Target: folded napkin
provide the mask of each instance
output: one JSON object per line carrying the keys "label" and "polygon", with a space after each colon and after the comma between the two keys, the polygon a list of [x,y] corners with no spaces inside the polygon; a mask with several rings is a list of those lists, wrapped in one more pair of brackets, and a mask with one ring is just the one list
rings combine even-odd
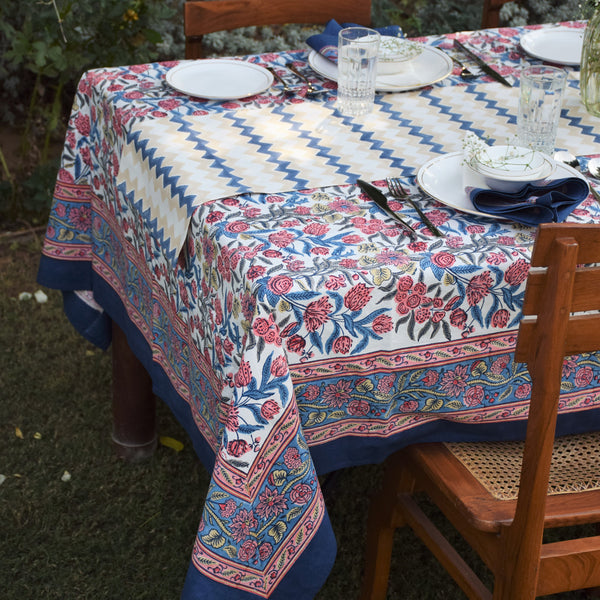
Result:
{"label": "folded napkin", "polygon": [[[344,23],[340,25],[333,18],[327,24],[323,33],[313,35],[306,40],[307,44],[315,50],[333,62],[337,64],[338,46],[338,35],[340,30],[347,27],[360,26],[352,23]],[[375,29],[382,35],[397,37],[403,37],[402,29],[399,26],[394,25]]]}
{"label": "folded napkin", "polygon": [[548,181],[541,185],[528,184],[518,192],[508,193],[479,188],[466,188],[467,193],[476,209],[487,214],[500,216],[530,226],[535,226],[544,222],[561,222],[587,197],[589,190],[587,183],[579,177],[571,177]]}

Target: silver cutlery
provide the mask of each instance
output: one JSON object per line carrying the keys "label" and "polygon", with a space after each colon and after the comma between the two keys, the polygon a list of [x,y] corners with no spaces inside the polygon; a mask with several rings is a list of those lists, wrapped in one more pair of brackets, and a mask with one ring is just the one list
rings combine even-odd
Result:
{"label": "silver cutlery", "polygon": [[437,237],[443,237],[444,234],[434,225],[421,209],[414,201],[409,194],[405,191],[398,178],[387,178],[386,182],[391,193],[394,197],[400,200],[407,201],[416,211],[427,228]]}
{"label": "silver cutlery", "polygon": [[[579,161],[575,155],[567,151],[557,151],[553,157],[555,161],[568,165],[578,171],[581,171],[581,166]],[[588,164],[588,171],[592,178],[597,178],[600,174],[600,166],[597,159],[591,159]],[[592,185],[588,183],[588,186],[592,194],[598,203],[600,203],[600,194]]]}
{"label": "silver cutlery", "polygon": [[459,60],[453,56],[449,55],[452,60],[459,66],[461,70],[459,74],[461,78],[465,80],[469,80],[474,79],[481,75],[472,72]]}
{"label": "silver cutlery", "polygon": [[289,86],[281,76],[277,73],[275,69],[269,66],[264,67],[274,76],[275,80],[279,82],[282,86],[284,93],[289,94],[294,94],[294,89]]}
{"label": "silver cutlery", "polygon": [[487,64],[483,59],[468,48],[455,38],[454,41],[454,47],[460,50],[474,61],[482,70],[484,72],[504,85],[512,88],[512,84],[505,79],[501,74]]}
{"label": "silver cutlery", "polygon": [[307,84],[307,94],[313,95],[317,93],[321,93],[326,90],[320,90],[313,85],[305,75],[298,70],[292,62],[286,63],[286,67],[291,71],[298,77]]}
{"label": "silver cutlery", "polygon": [[389,207],[386,196],[376,187],[358,178],[357,183],[362,192],[366,194],[369,198],[375,202],[375,204],[389,216],[396,220],[406,231],[412,239],[416,239],[417,232],[405,221]]}

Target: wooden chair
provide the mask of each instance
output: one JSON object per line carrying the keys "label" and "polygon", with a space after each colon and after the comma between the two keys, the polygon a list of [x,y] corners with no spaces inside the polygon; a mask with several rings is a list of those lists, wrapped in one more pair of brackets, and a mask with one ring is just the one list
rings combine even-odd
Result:
{"label": "wooden chair", "polygon": [[483,29],[488,28],[495,28],[499,26],[499,12],[503,5],[512,0],[484,0],[482,15],[482,21],[481,26]]}
{"label": "wooden chair", "polygon": [[340,22],[351,22],[367,26],[371,23],[371,0],[190,0],[184,2],[184,30],[186,41],[186,58],[200,58],[202,54],[201,38],[204,34],[243,27],[287,24],[291,23],[324,24],[333,18]]}
{"label": "wooden chair", "polygon": [[[564,356],[589,352],[600,348],[600,315],[596,312],[600,307],[600,267],[589,266],[600,261],[600,227],[596,225],[564,224],[544,224],[539,227],[531,264],[535,269],[530,270],[514,360],[526,362],[533,382],[525,443],[418,443],[396,453],[387,462],[383,490],[374,497],[369,514],[363,600],[383,600],[386,594],[394,528],[409,524],[470,599],[519,600],[600,585],[600,535],[543,544],[543,529],[600,522],[600,437],[597,433],[555,437],[555,427]],[[417,504],[414,491],[424,491],[481,557],[495,577],[493,596]],[[576,469],[569,460],[580,461]]]}

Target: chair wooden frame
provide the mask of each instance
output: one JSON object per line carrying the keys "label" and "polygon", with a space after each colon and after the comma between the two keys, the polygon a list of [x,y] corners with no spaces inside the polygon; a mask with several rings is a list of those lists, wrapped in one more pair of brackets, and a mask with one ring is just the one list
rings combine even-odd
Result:
{"label": "chair wooden frame", "polygon": [[488,28],[497,28],[499,25],[499,14],[501,9],[504,4],[512,0],[484,0],[481,26],[483,29]]}
{"label": "chair wooden frame", "polygon": [[[532,389],[518,496],[517,500],[497,500],[486,489],[443,443],[416,444],[398,452],[387,461],[383,490],[375,496],[371,505],[367,535],[367,556],[362,600],[383,600],[386,594],[394,528],[408,524],[422,540],[469,597],[499,600],[524,600],[543,595],[600,586],[600,535],[543,544],[543,530],[549,528],[600,522],[600,490],[553,495],[546,495],[553,449],[564,356],[600,349],[600,316],[598,312],[580,313],[600,310],[600,267],[589,266],[600,262],[600,226],[584,224],[544,224],[539,227],[531,263],[533,268],[529,274],[519,333],[514,360],[527,363],[532,381]],[[419,507],[414,496],[415,491],[424,491],[480,556],[493,573],[495,581],[493,595]]]}
{"label": "chair wooden frame", "polygon": [[351,22],[368,26],[371,22],[371,0],[302,0],[298,2],[291,0],[187,0],[184,4],[184,32],[186,40],[186,58],[200,58],[202,54],[201,38],[204,34],[243,27],[254,26],[279,25],[292,23],[323,24],[334,18],[339,22]]}

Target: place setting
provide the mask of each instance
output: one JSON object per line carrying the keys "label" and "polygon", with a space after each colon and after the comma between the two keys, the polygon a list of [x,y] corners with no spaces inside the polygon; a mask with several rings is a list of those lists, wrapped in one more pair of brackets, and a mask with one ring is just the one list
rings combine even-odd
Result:
{"label": "place setting", "polygon": [[372,45],[377,45],[377,50],[369,50],[377,56],[375,71],[375,92],[398,92],[414,90],[439,82],[451,74],[453,66],[451,58],[439,49],[404,38],[400,26],[389,26],[376,29],[365,28],[351,24],[340,24],[331,19],[322,33],[311,36],[306,40],[309,47],[308,63],[315,73],[326,79],[339,82],[339,60],[340,32],[345,29],[362,30],[361,38],[363,46],[368,39]]}

